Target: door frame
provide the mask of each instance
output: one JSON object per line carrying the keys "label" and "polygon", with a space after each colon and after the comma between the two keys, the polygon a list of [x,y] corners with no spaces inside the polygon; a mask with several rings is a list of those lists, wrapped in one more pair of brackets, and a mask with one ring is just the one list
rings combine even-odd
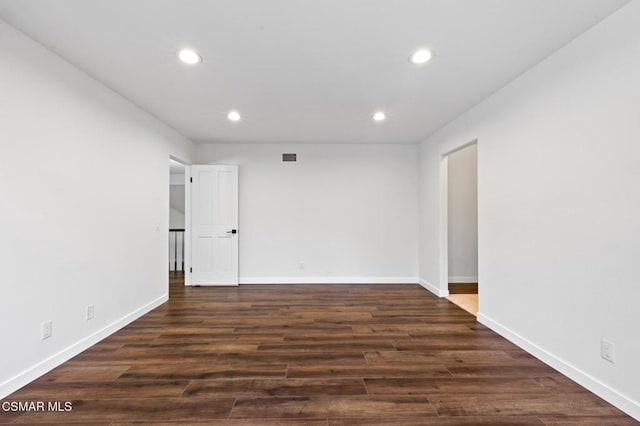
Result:
{"label": "door frame", "polygon": [[191,188],[189,184],[191,176],[191,163],[173,155],[169,155],[169,159],[184,165],[185,187],[185,198],[184,202],[185,210],[185,221],[183,238],[184,242],[184,284],[189,286],[191,280],[189,272],[191,267],[191,249],[190,242],[191,238],[190,234],[191,228]]}
{"label": "door frame", "polygon": [[[449,261],[448,242],[448,193],[449,189],[448,174],[448,161],[449,155],[473,145],[477,145],[479,153],[479,144],[477,138],[469,142],[464,143],[453,148],[440,155],[440,187],[439,200],[440,206],[439,213],[439,255],[440,266],[439,287],[439,297],[449,297],[449,271],[448,265]],[[480,298],[480,262],[478,262],[478,298]],[[480,229],[478,220],[478,241],[480,241]],[[479,184],[478,186],[478,205],[480,197]],[[478,248],[478,258],[479,256],[479,246]],[[478,164],[479,167],[479,161],[476,160]]]}
{"label": "door frame", "polygon": [[184,238],[184,253],[185,271],[184,286],[191,286],[192,279],[191,270],[192,265],[191,258],[191,227],[192,229],[191,220],[191,178],[191,165],[185,166],[185,230],[183,238]]}

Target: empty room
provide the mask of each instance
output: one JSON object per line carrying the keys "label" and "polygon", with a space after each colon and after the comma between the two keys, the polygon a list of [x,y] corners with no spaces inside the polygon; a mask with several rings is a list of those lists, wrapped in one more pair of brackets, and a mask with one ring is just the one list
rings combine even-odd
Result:
{"label": "empty room", "polygon": [[640,425],[640,166],[640,0],[0,0],[0,220],[4,226],[0,240],[0,424],[444,425]]}

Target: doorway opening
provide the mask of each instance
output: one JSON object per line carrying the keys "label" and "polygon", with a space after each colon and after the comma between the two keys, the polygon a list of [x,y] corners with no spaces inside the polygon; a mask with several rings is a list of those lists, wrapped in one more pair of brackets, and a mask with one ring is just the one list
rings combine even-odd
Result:
{"label": "doorway opening", "polygon": [[170,290],[175,287],[183,287],[185,284],[185,271],[188,263],[185,255],[187,243],[186,234],[187,223],[186,222],[187,205],[186,194],[186,176],[187,166],[179,161],[170,157],[169,164],[169,204],[168,259],[169,281]]}
{"label": "doorway opening", "polygon": [[474,315],[478,313],[478,209],[477,176],[477,142],[466,145],[446,155],[447,183],[446,205],[447,215],[446,220],[447,250],[446,254],[447,264],[447,277],[449,300]]}

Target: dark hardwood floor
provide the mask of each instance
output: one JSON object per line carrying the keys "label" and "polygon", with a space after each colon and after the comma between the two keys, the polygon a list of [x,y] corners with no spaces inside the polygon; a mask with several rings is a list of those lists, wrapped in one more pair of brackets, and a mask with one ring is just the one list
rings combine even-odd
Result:
{"label": "dark hardwood floor", "polygon": [[478,294],[478,283],[449,283],[448,288],[450,294]]}
{"label": "dark hardwood floor", "polygon": [[170,288],[170,301],[5,399],[5,401],[73,401],[72,412],[0,413],[0,422],[121,425],[131,423],[177,424],[196,423],[243,425],[614,425],[638,424],[633,419],[476,322],[475,316],[415,285],[245,285],[235,288],[208,287],[184,288],[180,276],[174,276]]}

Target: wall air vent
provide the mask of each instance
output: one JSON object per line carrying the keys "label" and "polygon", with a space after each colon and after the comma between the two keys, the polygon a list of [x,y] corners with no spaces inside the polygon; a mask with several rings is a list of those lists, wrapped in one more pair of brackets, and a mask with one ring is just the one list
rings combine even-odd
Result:
{"label": "wall air vent", "polygon": [[282,156],[282,161],[285,162],[296,162],[297,160],[297,154],[295,153],[283,153]]}

